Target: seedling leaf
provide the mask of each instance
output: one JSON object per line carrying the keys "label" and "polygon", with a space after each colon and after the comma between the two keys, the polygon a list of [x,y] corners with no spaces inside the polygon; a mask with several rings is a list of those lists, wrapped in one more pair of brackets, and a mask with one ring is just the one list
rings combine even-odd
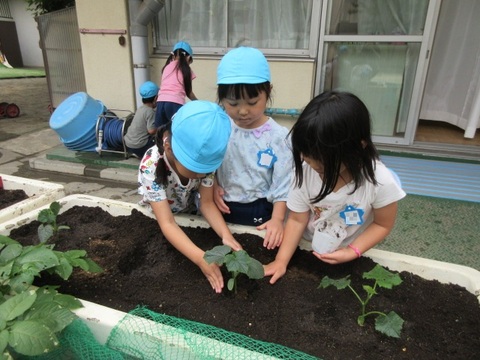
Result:
{"label": "seedling leaf", "polygon": [[392,289],[393,286],[398,285],[402,283],[402,281],[398,273],[393,273],[387,270],[381,266],[377,264],[372,270],[363,274],[363,279],[371,279],[375,280],[378,286],[385,288]]}
{"label": "seedling leaf", "polygon": [[400,338],[400,336],[404,321],[400,316],[393,311],[384,316],[377,316],[375,323],[375,329],[380,332],[384,333],[386,335],[391,337]]}
{"label": "seedling leaf", "polygon": [[350,277],[349,275],[345,277],[340,279],[333,279],[327,276],[324,276],[321,281],[318,287],[316,288],[326,288],[330,286],[334,286],[336,289],[341,290],[346,288],[350,285],[351,281],[349,278]]}
{"label": "seedling leaf", "polygon": [[218,265],[223,265],[225,261],[225,256],[233,250],[228,246],[224,245],[219,245],[205,252],[204,257],[205,261],[210,264],[212,263],[216,263]]}

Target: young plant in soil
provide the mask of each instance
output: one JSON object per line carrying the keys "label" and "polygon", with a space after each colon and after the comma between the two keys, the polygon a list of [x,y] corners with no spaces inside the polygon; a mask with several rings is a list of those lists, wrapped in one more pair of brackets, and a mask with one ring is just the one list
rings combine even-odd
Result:
{"label": "young plant in soil", "polygon": [[360,326],[364,325],[366,317],[370,315],[378,315],[375,321],[375,329],[380,332],[388,336],[399,338],[403,325],[404,321],[399,315],[392,311],[387,314],[379,311],[366,311],[367,305],[373,296],[377,294],[377,287],[392,289],[392,286],[399,285],[402,281],[398,274],[390,272],[378,264],[370,271],[363,273],[363,278],[374,280],[374,286],[363,285],[366,295],[365,299],[362,299],[357,292],[351,285],[351,281],[348,276],[337,280],[332,279],[327,276],[323,277],[318,288],[326,288],[330,286],[334,286],[339,290],[349,288],[361,303],[361,314],[357,317],[357,322]]}
{"label": "young plant in soil", "polygon": [[56,201],[51,203],[48,209],[44,209],[40,211],[37,220],[41,223],[38,228],[38,236],[41,243],[46,243],[56,234],[61,230],[71,229],[70,227],[65,225],[61,225],[57,224],[57,217],[62,206]]}
{"label": "young plant in soil", "polygon": [[17,353],[29,356],[41,355],[54,349],[59,343],[56,335],[60,332],[77,317],[71,310],[82,307],[81,302],[72,296],[58,293],[56,287],[47,285],[39,288],[31,287],[35,278],[40,276],[43,271],[59,275],[62,279],[67,280],[72,273],[74,267],[79,267],[85,271],[98,272],[103,271],[94,261],[89,258],[84,250],[73,250],[62,252],[53,250],[54,245],[48,245],[43,243],[33,246],[23,246],[16,241],[6,236],[0,235],[0,359],[14,359]]}
{"label": "young plant in soil", "polygon": [[237,290],[237,276],[243,273],[251,279],[262,279],[264,276],[264,272],[263,265],[257,260],[249,256],[245,250],[232,251],[231,247],[224,245],[219,245],[205,252],[204,259],[209,263],[215,263],[220,266],[225,264],[227,269],[230,273],[231,277],[228,281],[227,286],[228,290],[236,292]]}

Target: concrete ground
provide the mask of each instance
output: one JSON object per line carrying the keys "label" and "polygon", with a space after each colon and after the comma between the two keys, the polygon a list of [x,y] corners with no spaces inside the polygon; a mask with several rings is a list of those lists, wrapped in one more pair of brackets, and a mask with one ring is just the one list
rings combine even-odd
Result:
{"label": "concrete ground", "polygon": [[[89,154],[92,159],[74,163],[75,152],[69,150],[63,145],[55,131],[50,128],[49,121],[51,113],[49,109],[50,101],[48,90],[47,81],[45,77],[34,78],[0,79],[0,85],[1,93],[0,102],[15,103],[20,109],[20,116],[16,118],[0,118],[0,173],[58,183],[64,185],[66,194],[86,194],[111,199],[137,203],[139,197],[136,192],[136,170],[139,160],[134,158],[125,160],[121,154],[113,154],[100,156],[96,153]],[[116,167],[98,166],[94,162],[103,159]],[[48,159],[47,154],[54,154],[66,161]],[[119,163],[122,167],[117,167]]]}

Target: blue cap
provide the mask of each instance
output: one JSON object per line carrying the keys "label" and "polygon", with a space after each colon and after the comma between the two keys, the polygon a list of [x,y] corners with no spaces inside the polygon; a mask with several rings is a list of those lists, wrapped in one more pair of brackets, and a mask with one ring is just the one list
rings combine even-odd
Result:
{"label": "blue cap", "polygon": [[185,51],[192,57],[193,57],[193,51],[191,47],[187,42],[181,41],[175,44],[173,48],[173,52],[174,52],[179,49],[181,49]]}
{"label": "blue cap", "polygon": [[223,109],[218,105],[212,102],[199,100],[195,100],[187,103],[180,108],[172,119],[172,134],[171,139],[172,149],[175,157],[184,167],[193,172],[203,174],[214,172],[222,163],[227,147],[231,131],[231,126],[230,119]]}
{"label": "blue cap", "polygon": [[271,81],[270,69],[267,60],[261,51],[255,48],[247,47],[240,47],[231,50],[226,54],[222,58],[217,69],[217,84],[258,84]]}
{"label": "blue cap", "polygon": [[139,92],[142,98],[146,99],[151,98],[158,94],[159,88],[156,84],[151,81],[147,81],[140,86]]}

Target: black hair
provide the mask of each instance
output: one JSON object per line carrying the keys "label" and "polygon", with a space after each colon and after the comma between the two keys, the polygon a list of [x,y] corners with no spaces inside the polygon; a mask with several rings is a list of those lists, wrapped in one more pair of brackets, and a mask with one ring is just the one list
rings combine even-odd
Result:
{"label": "black hair", "polygon": [[161,125],[157,130],[155,136],[155,142],[160,154],[164,156],[159,159],[155,173],[155,182],[162,185],[167,186],[168,184],[168,176],[170,171],[168,168],[166,163],[164,159],[166,155],[164,148],[164,140],[168,135],[168,141],[171,142],[171,128],[172,122],[171,120],[165,124]]}
{"label": "black hair", "polygon": [[155,96],[147,98],[142,98],[142,103],[145,104],[149,103],[153,103],[156,95]]}
{"label": "black hair", "polygon": [[356,96],[347,92],[327,91],[312,99],[302,112],[290,131],[296,179],[296,185],[300,187],[303,181],[303,173],[302,168],[303,156],[310,158],[321,163],[324,168],[323,182],[319,193],[315,198],[311,199],[312,203],[320,201],[333,191],[340,175],[342,162],[351,175],[355,184],[352,193],[356,190],[367,180],[377,186],[377,181],[375,177],[375,160],[380,158],[371,138],[371,121],[369,111],[363,102]]}
{"label": "black hair", "polygon": [[259,96],[260,92],[265,92],[267,97],[267,101],[271,101],[271,91],[272,87],[269,81],[257,84],[219,84],[217,90],[217,95],[219,103],[225,99],[242,99],[245,95],[249,98],[253,98]]}
{"label": "black hair", "polygon": [[192,74],[189,62],[186,57],[191,55],[183,49],[177,49],[169,55],[167,59],[165,64],[162,69],[162,73],[167,65],[169,64],[177,57],[178,61],[175,70],[179,70],[183,76],[183,83],[185,92],[188,97],[192,91]]}

